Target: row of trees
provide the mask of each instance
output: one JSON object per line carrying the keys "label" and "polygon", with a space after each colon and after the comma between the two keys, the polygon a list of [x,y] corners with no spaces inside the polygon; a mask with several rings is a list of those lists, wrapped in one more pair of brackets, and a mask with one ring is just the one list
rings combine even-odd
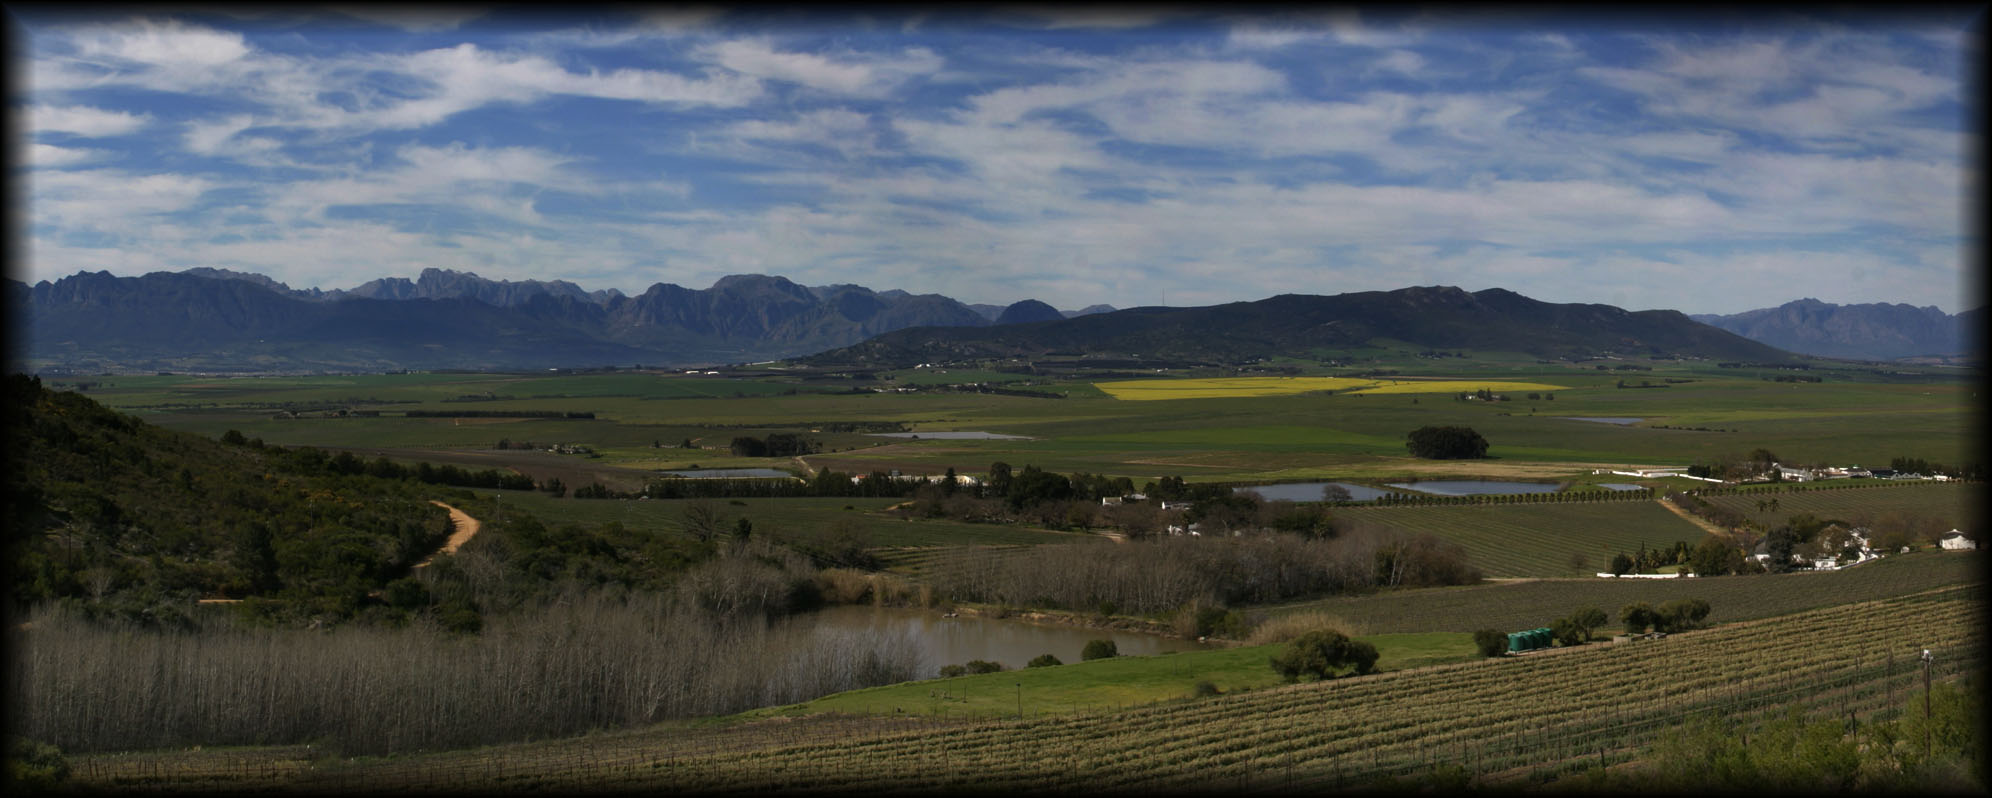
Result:
{"label": "row of trees", "polygon": [[1427,535],[1411,537],[1364,530],[1332,539],[1311,539],[1285,534],[1221,538],[1172,537],[1108,547],[1044,545],[996,558],[985,552],[965,552],[939,561],[930,572],[929,581],[939,596],[955,601],[1160,615],[1195,606],[1219,609],[1207,622],[1222,623],[1223,607],[1385,588],[1469,584],[1481,579],[1460,548]]}
{"label": "row of trees", "polygon": [[[1669,633],[1700,628],[1711,610],[1707,602],[1696,597],[1669,600],[1656,608],[1645,601],[1624,605],[1619,612],[1619,619],[1628,634],[1643,634],[1649,631]],[[1592,642],[1596,632],[1610,622],[1603,609],[1588,607],[1553,621],[1549,627],[1552,638],[1561,646],[1572,647]],[[1508,635],[1496,629],[1480,629],[1473,634],[1476,648],[1483,657],[1499,656],[1508,650]]]}

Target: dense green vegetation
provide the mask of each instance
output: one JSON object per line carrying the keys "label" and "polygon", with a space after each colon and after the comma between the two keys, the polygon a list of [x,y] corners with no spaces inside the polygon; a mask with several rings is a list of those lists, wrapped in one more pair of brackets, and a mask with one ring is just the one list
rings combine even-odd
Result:
{"label": "dense green vegetation", "polygon": [[153,427],[71,393],[47,391],[32,379],[17,376],[7,379],[8,449],[15,461],[7,476],[12,597],[22,605],[61,599],[79,602],[84,611],[165,624],[186,624],[195,598],[264,596],[283,602],[291,615],[334,620],[350,617],[368,603],[367,595],[436,549],[451,530],[447,513],[428,500],[444,494],[418,483],[369,476],[311,450],[280,451],[254,440],[232,445]]}

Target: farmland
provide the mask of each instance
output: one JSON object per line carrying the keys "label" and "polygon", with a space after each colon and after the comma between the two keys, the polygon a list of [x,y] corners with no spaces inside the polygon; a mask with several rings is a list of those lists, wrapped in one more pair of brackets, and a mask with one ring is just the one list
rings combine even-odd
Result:
{"label": "farmland", "polygon": [[1352,525],[1368,525],[1399,531],[1429,533],[1464,547],[1471,561],[1489,577],[1541,577],[1586,576],[1606,568],[1613,553],[1672,546],[1675,541],[1698,542],[1706,533],[1653,501],[1604,501],[1595,503],[1502,505],[1450,507],[1354,507],[1342,509],[1337,516]]}
{"label": "farmland", "polygon": [[1702,713],[1755,718],[1793,707],[1827,716],[1871,721],[1893,715],[1913,689],[1916,651],[1934,651],[1940,680],[1968,674],[1979,653],[1978,588],[1953,588],[1900,598],[1851,604],[1643,641],[1399,671],[1123,709],[1040,716],[1020,697],[1018,717],[975,720],[911,713],[882,718],[825,715],[796,720],[671,725],[567,740],[380,759],[318,761],[301,749],[255,749],[171,755],[78,757],[78,786],[100,790],[122,785],[204,790],[519,790],[624,789],[752,792],[969,789],[1042,790],[1274,789],[1316,791],[1431,777],[1444,764],[1491,784],[1522,786],[1630,761],[1667,731]]}
{"label": "farmland", "polygon": [[[1231,393],[1166,401],[1121,401],[1095,388],[1092,380],[1006,375],[1006,383],[1064,399],[917,390],[927,371],[871,381],[808,379],[763,371],[748,379],[642,373],[555,375],[417,374],[295,378],[108,377],[93,379],[86,395],[152,422],[216,437],[230,428],[274,444],[489,451],[500,440],[590,445],[604,464],[633,469],[755,465],[725,451],[733,436],[783,431],[811,436],[823,447],[807,464],[854,471],[876,465],[919,473],[981,473],[994,461],[1149,480],[1175,473],[1193,481],[1328,478],[1395,478],[1420,474],[1504,471],[1578,473],[1597,466],[1679,465],[1767,447],[1789,461],[1880,464],[1903,455],[1956,464],[1967,460],[1964,408],[1971,406],[1973,385],[1934,373],[1914,382],[1884,380],[1853,370],[1822,383],[1778,383],[1761,374],[1697,365],[1659,365],[1639,376],[1667,386],[1664,390],[1619,389],[1617,373],[1521,363],[1402,367],[1403,376],[1458,379],[1464,392],[1505,382],[1561,386],[1544,400],[1460,401],[1442,395],[1334,392],[1250,396]],[[1490,440],[1489,461],[1433,463],[1406,457],[1404,433],[1425,425],[1470,425]],[[826,428],[830,422],[898,425],[904,430],[976,430],[1028,436],[1030,440],[891,440]],[[409,410],[592,413],[593,419],[407,417]],[[1248,377],[1251,383],[1350,385],[1379,381],[1328,371],[1285,378]],[[1204,382],[1236,377],[1140,380],[1148,386],[1186,383],[1185,395],[1213,391]],[[1576,420],[1571,417],[1641,418],[1625,427]],[[689,438],[695,449],[673,448]]]}
{"label": "farmland", "polygon": [[[723,718],[683,719],[633,728],[619,719],[586,738],[559,739],[598,720],[541,732],[523,717],[507,736],[450,739],[531,742],[340,761],[294,746],[74,758],[79,784],[248,790],[443,789],[924,790],[966,785],[999,789],[1336,788],[1463,767],[1493,783],[1522,783],[1591,765],[1644,762],[1658,736],[1699,708],[1743,712],[1824,701],[1796,685],[1818,682],[1860,717],[1885,715],[1909,676],[1886,652],[1933,644],[1952,659],[1978,656],[1963,619],[1976,604],[1979,555],[1913,552],[1837,572],[1641,581],[1589,579],[1613,554],[1701,540],[1703,529],[1652,499],[1602,495],[1595,482],[1632,482],[1659,491],[1705,488],[1705,482],[1608,476],[1601,469],[1714,462],[1766,447],[1787,461],[1881,465],[1896,456],[1971,464],[1967,411],[1976,387],[1932,372],[1910,381],[1847,369],[1818,384],[1701,363],[1656,363],[1629,382],[1616,366],[1448,358],[1350,368],[1292,360],[1284,377],[1195,369],[1136,380],[1093,377],[1078,369],[945,368],[864,375],[751,374],[413,374],[293,378],[111,377],[92,380],[86,395],[154,423],[216,438],[230,429],[268,445],[325,447],[397,461],[451,463],[634,491],[666,469],[752,467],[787,471],[989,475],[993,463],[1152,482],[1178,476],[1192,483],[1493,478],[1559,483],[1565,492],[1527,499],[1327,507],[1329,544],[1429,535],[1460,548],[1465,563],[1497,582],[1410,590],[1374,581],[1372,553],[1353,548],[1354,581],[1216,608],[1252,621],[1317,614],[1376,644],[1388,673],[1285,687],[1265,664],[1271,649],[1250,646],[877,686]],[[489,525],[460,567],[434,568],[480,585],[454,601],[540,595],[505,558],[600,583],[671,563],[700,567],[697,585],[809,585],[811,599],[918,604],[998,615],[1023,610],[1122,628],[1180,628],[1195,602],[1164,612],[989,586],[991,599],[949,595],[972,561],[997,580],[1011,564],[1090,566],[1153,544],[1100,534],[1110,516],[1095,498],[1043,514],[952,516],[903,496],[587,500],[481,487],[450,499]],[[1708,500],[1770,527],[1800,513],[1851,521],[1912,519],[1976,529],[1975,484],[1868,482],[1713,491]],[[1582,608],[1705,599],[1717,628],[1648,641],[1470,663],[1472,631],[1536,628]],[[1404,433],[1423,425],[1469,425],[1492,442],[1484,460],[1438,461],[1409,457]],[[769,459],[733,454],[733,438],[778,433],[810,440],[815,452]],[[567,585],[542,597],[560,607],[585,586],[607,596],[674,586],[672,573],[646,573],[634,584]],[[577,650],[565,665],[582,682],[633,686]],[[520,598],[489,629],[556,628]],[[411,630],[368,629],[370,646],[443,633],[424,610]],[[630,673],[666,640],[614,643]],[[1001,432],[1006,438],[876,438],[883,432]],[[398,684],[399,675],[340,660],[352,677]],[[1754,656],[1726,673],[1711,662],[1746,643]],[[545,521],[529,538],[505,531],[515,514]],[[1016,391],[1005,395],[961,389],[970,379]],[[1843,626],[1881,631],[1857,646]],[[1945,586],[1953,591],[1916,602],[1901,597]],[[450,666],[492,641],[473,637]],[[850,574],[858,561],[891,577]],[[789,568],[759,584],[742,575]],[[705,533],[688,520],[709,510]]]}

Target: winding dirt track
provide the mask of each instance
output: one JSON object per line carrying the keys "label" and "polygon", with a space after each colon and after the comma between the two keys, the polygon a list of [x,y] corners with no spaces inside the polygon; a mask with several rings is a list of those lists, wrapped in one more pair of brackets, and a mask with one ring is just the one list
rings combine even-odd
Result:
{"label": "winding dirt track", "polygon": [[419,568],[427,566],[434,560],[435,556],[454,553],[477,533],[481,527],[480,521],[458,509],[439,501],[430,502],[447,510],[451,518],[454,531],[438,552],[412,567]]}

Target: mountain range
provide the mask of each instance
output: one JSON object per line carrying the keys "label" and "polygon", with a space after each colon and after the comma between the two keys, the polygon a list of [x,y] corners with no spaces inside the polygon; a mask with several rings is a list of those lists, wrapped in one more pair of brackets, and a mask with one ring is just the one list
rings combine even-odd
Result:
{"label": "mountain range", "polygon": [[[614,290],[588,292],[567,281],[494,281],[463,272],[427,268],[414,280],[388,277],[343,290],[294,289],[265,275],[201,268],[128,277],[88,272],[30,286],[9,279],[7,298],[17,317],[26,320],[27,351],[14,353],[36,367],[83,371],[153,370],[268,371],[534,368],[615,364],[690,365],[775,359],[845,346],[885,332],[911,327],[979,326],[1065,318],[1066,314],[1031,299],[998,309],[993,317],[945,296],[844,285],[806,287],[776,276],[734,275],[700,291],[662,282],[633,297]],[[1099,305],[1076,313],[1111,310]]]}
{"label": "mountain range", "polygon": [[1501,288],[1469,293],[1457,287],[1435,286],[1328,296],[1282,295],[1262,300],[1195,308],[1142,307],[1069,319],[980,328],[907,329],[884,334],[852,346],[803,358],[803,363],[899,368],[919,363],[1000,358],[1030,358],[1077,352],[1126,358],[1233,362],[1277,355],[1311,357],[1392,342],[1436,349],[1523,352],[1542,358],[1565,358],[1678,356],[1740,362],[1781,363],[1797,361],[1796,355],[1702,324],[1675,310],[1628,311],[1607,305],[1544,303]]}
{"label": "mountain range", "polygon": [[1727,315],[1692,314],[1693,319],[1785,350],[1826,357],[1881,360],[1921,356],[1943,356],[1964,354],[1976,348],[1975,336],[1982,308],[1950,315],[1933,306],[1919,308],[1904,304],[1874,303],[1839,305],[1806,298],[1774,307]]}
{"label": "mountain range", "polygon": [[89,272],[31,286],[8,279],[6,300],[28,334],[12,354],[35,370],[90,372],[169,370],[228,372],[504,369],[622,365],[679,366],[750,362],[813,355],[811,362],[873,365],[1079,352],[1222,361],[1357,348],[1379,340],[1432,348],[1521,351],[1544,357],[1676,355],[1757,362],[1788,361],[1791,352],[1840,357],[1879,358],[1963,352],[1976,311],[1953,316],[1903,305],[1833,305],[1810,299],[1732,316],[1689,316],[1673,311],[1628,311],[1605,305],[1543,303],[1500,288],[1470,293],[1455,287],[1427,287],[1325,296],[1291,295],[1199,308],[1148,307],[1125,310],[1099,305],[1067,312],[1028,298],[1007,306],[965,304],[948,297],[851,285],[803,286],[778,276],[733,275],[700,290],[661,282],[634,296],[613,289],[588,291],[568,281],[493,281],[471,273],[427,268],[415,280],[390,276],[347,289],[294,288],[260,274],[201,268],[128,277]]}

